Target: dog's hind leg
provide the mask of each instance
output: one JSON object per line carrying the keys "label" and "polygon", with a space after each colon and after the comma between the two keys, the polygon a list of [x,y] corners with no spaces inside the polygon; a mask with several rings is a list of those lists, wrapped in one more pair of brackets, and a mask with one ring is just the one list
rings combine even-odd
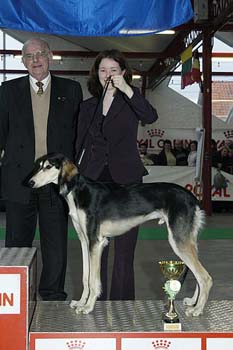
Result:
{"label": "dog's hind leg", "polygon": [[[198,316],[203,313],[203,310],[208,298],[209,292],[212,286],[212,279],[200,262],[198,258],[197,247],[195,240],[196,238],[196,232],[192,233],[188,233],[186,237],[181,241],[178,240],[174,241],[175,233],[173,229],[173,234],[170,228],[168,228],[169,232],[169,241],[174,251],[180,258],[193,273],[195,277],[199,287],[199,296],[196,303],[198,291],[197,285],[194,295],[191,299],[184,299],[185,304],[191,304],[192,306],[188,307],[186,311],[186,315]],[[183,232],[187,232],[187,226],[183,228]],[[196,302],[195,306],[192,304]],[[178,228],[181,229],[181,227]]]}
{"label": "dog's hind leg", "polygon": [[101,237],[91,245],[90,250],[90,291],[88,299],[86,305],[84,305],[81,309],[82,313],[87,314],[91,312],[94,308],[96,300],[100,296],[101,292],[101,280],[100,276],[101,272],[101,261],[102,253],[104,248],[108,243],[108,239],[106,238]]}
{"label": "dog's hind leg", "polygon": [[81,233],[81,229],[79,229],[79,233],[78,235],[80,240],[82,253],[83,269],[83,291],[80,300],[76,301],[77,300],[72,300],[70,304],[71,309],[72,308],[76,308],[76,312],[79,313],[79,309],[83,306],[85,305],[89,295],[90,290],[89,289],[90,268],[90,258],[89,245],[89,241],[86,235]]}
{"label": "dog's hind leg", "polygon": [[194,293],[192,297],[188,297],[184,298],[183,303],[186,306],[194,306],[197,302],[197,301],[199,294],[199,286],[196,282],[196,285]]}
{"label": "dog's hind leg", "polygon": [[[188,247],[187,243],[181,250],[179,247],[177,253],[179,256],[189,268],[193,273],[197,281],[199,288],[199,295],[196,304],[188,307],[186,311],[186,315],[189,316],[189,315],[198,316],[203,313],[204,307],[208,299],[209,292],[212,286],[212,279],[208,273],[199,261],[196,249],[190,244]],[[184,299],[184,303],[188,304],[192,304],[196,299],[198,292],[197,285],[195,291],[193,298],[189,299]]]}

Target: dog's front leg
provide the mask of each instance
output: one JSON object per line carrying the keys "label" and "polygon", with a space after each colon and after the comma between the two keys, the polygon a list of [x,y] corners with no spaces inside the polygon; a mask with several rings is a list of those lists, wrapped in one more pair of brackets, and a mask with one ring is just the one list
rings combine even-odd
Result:
{"label": "dog's front leg", "polygon": [[76,309],[76,313],[80,313],[82,311],[82,307],[85,305],[89,295],[90,290],[89,289],[90,266],[90,264],[89,242],[87,236],[84,234],[79,234],[79,238],[81,243],[82,256],[83,262],[83,290],[82,295],[79,301],[73,300],[71,301],[70,306],[71,308],[75,308]]}
{"label": "dog's front leg", "polygon": [[91,246],[90,261],[90,292],[89,297],[86,304],[82,309],[82,313],[86,314],[90,313],[94,308],[97,298],[100,296],[101,292],[101,280],[100,276],[101,272],[100,273],[101,267],[101,261],[102,253],[104,248],[108,243],[108,239],[106,238],[101,237],[101,239],[94,243],[92,247]]}

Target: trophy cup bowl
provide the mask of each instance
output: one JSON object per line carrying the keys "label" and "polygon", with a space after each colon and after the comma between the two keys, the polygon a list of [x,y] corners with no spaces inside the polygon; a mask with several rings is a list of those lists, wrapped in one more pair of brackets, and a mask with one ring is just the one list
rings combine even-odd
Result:
{"label": "trophy cup bowl", "polygon": [[164,285],[163,289],[168,296],[168,310],[163,314],[163,318],[164,330],[181,330],[181,324],[177,313],[175,309],[174,302],[175,298],[181,287],[181,282],[180,284],[179,279],[184,270],[185,266],[184,262],[180,261],[175,261],[169,260],[171,261],[159,261],[160,268],[162,273],[167,280]]}

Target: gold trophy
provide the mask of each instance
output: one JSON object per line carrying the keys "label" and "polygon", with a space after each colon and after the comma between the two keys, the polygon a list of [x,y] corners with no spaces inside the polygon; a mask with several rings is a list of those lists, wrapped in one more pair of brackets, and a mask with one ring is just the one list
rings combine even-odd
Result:
{"label": "gold trophy", "polygon": [[163,315],[163,323],[165,331],[172,331],[181,330],[181,324],[177,313],[174,304],[175,298],[177,294],[181,288],[181,284],[179,280],[178,280],[184,270],[185,264],[181,261],[159,261],[160,268],[164,276],[167,280],[164,285],[163,288],[165,292],[168,296],[168,309]]}

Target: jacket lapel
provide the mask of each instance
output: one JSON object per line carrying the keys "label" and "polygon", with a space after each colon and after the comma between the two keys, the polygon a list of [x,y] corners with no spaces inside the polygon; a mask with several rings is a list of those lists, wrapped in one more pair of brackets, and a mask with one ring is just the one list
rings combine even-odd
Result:
{"label": "jacket lapel", "polygon": [[104,125],[105,125],[110,122],[119,115],[124,105],[125,101],[122,93],[118,91],[117,91],[116,95],[114,98],[107,115],[105,119],[104,120]]}
{"label": "jacket lapel", "polygon": [[61,118],[65,118],[63,109],[61,108],[62,106],[68,98],[66,89],[60,80],[55,76],[51,75],[51,86],[50,101],[49,110],[48,121],[53,120],[58,120],[61,116]]}
{"label": "jacket lapel", "polygon": [[15,99],[16,103],[20,105],[20,110],[25,112],[26,116],[27,115],[31,114],[32,110],[31,98],[30,87],[29,76],[27,76],[22,79],[22,80],[18,82],[17,91],[16,89]]}
{"label": "jacket lapel", "polygon": [[[102,103],[99,104],[99,102],[96,98],[92,98],[89,103],[87,107],[87,114],[85,120],[85,130],[89,129],[89,133],[93,134],[94,130],[92,126],[96,125],[96,121],[102,114]],[[124,106],[125,101],[122,93],[118,91],[114,99],[106,117],[104,118],[103,127],[107,124],[114,120],[119,114]]]}
{"label": "jacket lapel", "polygon": [[19,80],[19,86],[18,84],[17,89],[15,92],[15,99],[17,107],[17,109],[19,112],[21,121],[24,123],[25,127],[29,132],[30,133],[34,135],[34,127],[33,118],[32,107],[31,96],[30,87],[29,76],[27,76]]}
{"label": "jacket lapel", "polygon": [[51,88],[50,99],[49,112],[48,119],[51,119],[54,115],[55,114],[56,116],[56,112],[55,108],[57,104],[56,102],[57,98],[58,95],[59,97],[59,91],[57,91],[57,87],[56,80],[52,75],[51,78]]}

